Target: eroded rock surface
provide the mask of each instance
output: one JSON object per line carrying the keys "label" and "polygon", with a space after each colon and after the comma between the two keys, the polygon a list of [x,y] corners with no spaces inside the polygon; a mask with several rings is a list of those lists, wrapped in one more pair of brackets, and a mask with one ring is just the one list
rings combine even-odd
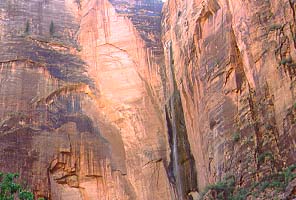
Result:
{"label": "eroded rock surface", "polygon": [[[48,199],[91,199],[95,200],[112,199],[171,199],[171,190],[165,167],[168,146],[159,106],[155,102],[156,96],[161,98],[160,81],[155,81],[153,87],[146,81],[160,79],[152,69],[161,64],[163,55],[160,41],[160,20],[161,2],[143,2],[142,8],[139,1],[135,7],[135,2],[126,3],[133,10],[126,12],[116,7],[120,3],[103,0],[75,1],[69,0],[29,0],[0,1],[0,82],[0,153],[0,171],[18,172],[37,197],[44,197]],[[149,24],[154,24],[148,31]]]}
{"label": "eroded rock surface", "polygon": [[[295,181],[296,145],[296,106],[295,91],[296,71],[295,0],[260,0],[254,1],[232,0],[170,0],[162,7],[161,1],[143,0],[139,1],[107,0],[1,0],[0,8],[0,171],[17,172],[37,197],[66,200],[99,199],[179,200],[184,199],[229,199],[230,195],[240,195],[245,200],[253,195],[260,199],[292,199],[295,195]],[[202,198],[201,192],[207,185],[217,183],[211,187]],[[284,189],[277,193],[276,187]]]}
{"label": "eroded rock surface", "polygon": [[[188,0],[184,1],[168,1],[165,5],[163,11],[164,17],[162,21],[163,43],[165,47],[166,65],[166,74],[163,79],[168,80],[172,79],[170,73],[173,65],[173,77],[176,81],[177,89],[181,95],[181,100],[185,116],[186,125],[191,151],[195,160],[198,180],[198,187],[201,191],[206,185],[214,183],[229,175],[234,175],[237,187],[245,187],[273,173],[292,165],[296,163],[295,141],[296,135],[295,114],[296,110],[295,103],[295,64],[296,60],[295,41],[295,1],[262,0],[252,1],[230,0]],[[165,81],[166,95],[169,96],[173,87],[170,81]]]}

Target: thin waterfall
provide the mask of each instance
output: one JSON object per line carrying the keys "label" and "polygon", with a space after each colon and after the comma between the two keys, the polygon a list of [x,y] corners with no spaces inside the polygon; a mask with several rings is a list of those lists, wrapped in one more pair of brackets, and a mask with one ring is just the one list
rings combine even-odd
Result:
{"label": "thin waterfall", "polygon": [[168,50],[169,63],[170,84],[172,88],[171,96],[169,100],[169,104],[171,109],[172,135],[172,143],[173,150],[172,148],[173,154],[173,172],[174,174],[177,193],[176,197],[177,195],[178,200],[183,200],[183,195],[182,182],[180,172],[179,163],[177,136],[178,133],[176,124],[176,120],[175,103],[176,102],[175,98],[177,90],[177,86],[174,73],[173,53],[171,40],[168,44],[169,52]]}

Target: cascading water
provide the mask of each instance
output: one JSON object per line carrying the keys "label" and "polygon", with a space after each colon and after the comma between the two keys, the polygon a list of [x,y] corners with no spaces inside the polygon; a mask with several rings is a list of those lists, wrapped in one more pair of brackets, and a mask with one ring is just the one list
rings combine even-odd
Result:
{"label": "cascading water", "polygon": [[172,135],[172,149],[173,169],[173,173],[175,178],[176,190],[176,198],[179,200],[183,200],[183,195],[182,182],[180,172],[179,163],[177,136],[178,133],[176,123],[175,100],[176,93],[177,87],[174,75],[173,56],[172,44],[170,41],[168,44],[169,51],[168,52],[169,61],[170,69],[169,75],[170,73],[170,84],[172,88],[172,92],[169,101],[169,105],[171,109],[171,115]]}

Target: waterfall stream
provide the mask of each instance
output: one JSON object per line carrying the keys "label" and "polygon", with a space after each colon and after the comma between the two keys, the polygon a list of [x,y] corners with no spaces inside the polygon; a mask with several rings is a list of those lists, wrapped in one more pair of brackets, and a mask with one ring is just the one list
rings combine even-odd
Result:
{"label": "waterfall stream", "polygon": [[183,200],[183,195],[182,182],[181,178],[179,165],[178,160],[179,160],[178,151],[177,135],[178,133],[176,123],[175,101],[175,97],[177,94],[177,86],[176,81],[174,76],[173,55],[172,44],[170,41],[168,44],[169,52],[169,56],[170,76],[170,84],[172,88],[171,96],[169,100],[169,105],[171,109],[171,114],[172,134],[172,143],[173,150],[172,148],[173,158],[173,173],[174,173],[177,195],[176,195],[178,200]]}

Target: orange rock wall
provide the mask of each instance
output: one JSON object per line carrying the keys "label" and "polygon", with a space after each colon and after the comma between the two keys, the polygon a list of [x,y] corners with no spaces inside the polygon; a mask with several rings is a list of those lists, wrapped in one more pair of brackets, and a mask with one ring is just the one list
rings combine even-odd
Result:
{"label": "orange rock wall", "polygon": [[163,200],[197,198],[206,185],[216,182],[229,174],[234,175],[237,187],[243,187],[295,163],[296,104],[295,93],[296,68],[295,1],[259,0],[255,1],[231,0],[170,0],[162,7],[161,1],[83,0],[9,0],[0,3],[0,171],[18,172],[37,197],[49,199],[101,200],[116,199]]}
{"label": "orange rock wall", "polygon": [[[165,167],[169,149],[159,105],[154,100],[161,97],[160,78],[153,69],[161,64],[162,50],[160,41],[157,48],[152,48],[156,38],[160,38],[160,29],[141,30],[141,21],[137,26],[129,17],[128,13],[121,13],[113,7],[119,3],[102,0],[77,1],[63,0],[45,1],[41,0],[23,1],[0,1],[0,51],[0,95],[0,171],[17,172],[32,190],[36,197],[44,197],[48,199],[86,199],[90,200],[119,199],[172,199],[172,191]],[[139,19],[148,19],[157,27],[160,23],[161,2],[146,2],[147,6],[158,8],[151,18],[145,16],[145,12],[136,10]],[[148,84],[148,80],[155,80],[153,84]],[[134,7],[134,1],[127,6]]]}
{"label": "orange rock wall", "polygon": [[[242,1],[238,0],[187,0],[183,1],[170,1],[166,2],[163,9],[162,30],[162,38],[165,49],[166,65],[166,75],[162,78],[170,81],[170,66],[173,66],[173,73],[181,99],[185,117],[188,138],[195,161],[199,189],[202,190],[206,185],[220,180],[228,174],[234,174],[238,185],[244,186],[258,180],[266,175],[295,163],[295,139],[296,130],[295,119],[296,115],[295,80],[296,45],[295,40],[295,2],[286,0],[281,1],[273,0]],[[168,97],[172,87],[169,81],[165,81]],[[274,159],[259,159],[267,153]]]}

